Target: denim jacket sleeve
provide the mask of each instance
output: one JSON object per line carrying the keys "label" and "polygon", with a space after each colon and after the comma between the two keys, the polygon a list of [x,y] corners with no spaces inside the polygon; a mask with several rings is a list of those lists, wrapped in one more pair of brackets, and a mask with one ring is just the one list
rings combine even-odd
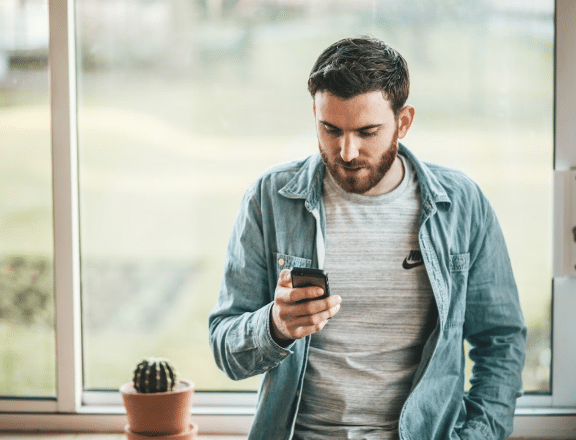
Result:
{"label": "denim jacket sleeve", "polygon": [[469,440],[506,439],[513,429],[513,420],[516,400],[522,393],[522,382],[521,373],[524,365],[526,344],[526,327],[521,310],[516,286],[503,235],[495,215],[488,202],[484,199],[476,236],[470,247],[470,264],[464,328],[464,336],[471,345],[469,356],[474,363],[471,380],[471,387],[464,399],[466,411],[466,421],[459,433],[460,438]]}
{"label": "denim jacket sleeve", "polygon": [[274,342],[269,331],[270,310],[274,296],[275,278],[276,274],[271,275],[267,269],[267,249],[261,211],[255,186],[252,186],[245,195],[229,241],[223,277],[218,301],[211,312],[209,318],[210,343],[216,363],[231,379],[240,380],[262,373],[278,365],[292,351],[281,347]]}

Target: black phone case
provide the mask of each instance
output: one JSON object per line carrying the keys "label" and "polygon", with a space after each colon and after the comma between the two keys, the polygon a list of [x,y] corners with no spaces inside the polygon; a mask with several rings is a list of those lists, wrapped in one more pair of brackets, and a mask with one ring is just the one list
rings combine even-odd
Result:
{"label": "black phone case", "polygon": [[294,288],[313,286],[323,287],[325,294],[315,299],[320,299],[328,297],[330,294],[329,290],[328,275],[324,270],[307,268],[294,268],[291,270],[292,284]]}

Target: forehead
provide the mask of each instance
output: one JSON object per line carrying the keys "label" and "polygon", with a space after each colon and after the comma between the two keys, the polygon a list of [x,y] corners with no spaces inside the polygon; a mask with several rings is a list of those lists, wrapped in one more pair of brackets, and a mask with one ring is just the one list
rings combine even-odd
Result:
{"label": "forehead", "polygon": [[316,92],[314,99],[314,103],[316,119],[343,128],[351,128],[379,124],[384,124],[394,119],[394,114],[391,108],[391,104],[382,91],[375,91],[362,94],[346,99],[336,96],[326,91]]}

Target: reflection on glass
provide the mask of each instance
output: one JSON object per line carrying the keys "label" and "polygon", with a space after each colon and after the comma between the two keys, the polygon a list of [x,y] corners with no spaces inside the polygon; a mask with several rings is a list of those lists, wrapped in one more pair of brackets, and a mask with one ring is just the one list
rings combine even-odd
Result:
{"label": "reflection on glass", "polygon": [[54,397],[56,392],[53,280],[53,246],[49,93],[47,64],[48,52],[48,10],[46,1],[24,0],[20,1],[2,0],[0,6],[0,250],[0,396],[19,397]]}
{"label": "reflection on glass", "polygon": [[249,182],[270,165],[312,153],[317,147],[310,100],[306,88],[307,75],[316,57],[327,45],[345,36],[371,34],[388,42],[405,56],[411,69],[412,90],[409,102],[417,108],[416,122],[405,143],[421,157],[465,170],[482,186],[497,211],[507,238],[531,334],[524,388],[529,391],[548,391],[550,366],[551,190],[553,74],[553,0],[416,2],[410,9],[394,1],[325,1],[321,2],[259,1],[77,0],[80,59],[79,100],[80,189],[85,388],[114,389],[129,379],[134,364],[147,354],[167,357],[202,390],[255,389],[257,380],[234,383],[216,369],[208,346],[207,315],[217,296],[227,240],[242,195]]}

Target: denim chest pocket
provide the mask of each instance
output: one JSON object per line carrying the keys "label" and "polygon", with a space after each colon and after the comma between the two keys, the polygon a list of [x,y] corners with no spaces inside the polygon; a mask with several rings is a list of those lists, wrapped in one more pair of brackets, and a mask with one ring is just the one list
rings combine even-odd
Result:
{"label": "denim chest pocket", "polygon": [[448,326],[462,326],[464,322],[466,303],[466,299],[468,276],[470,261],[470,253],[462,254],[450,254],[449,259],[450,285],[450,308],[447,323]]}
{"label": "denim chest pocket", "polygon": [[280,274],[283,269],[291,269],[295,267],[301,267],[310,268],[313,260],[300,257],[293,256],[286,254],[278,253],[274,253],[274,257],[276,264],[276,278],[278,278]]}
{"label": "denim chest pocket", "polygon": [[464,254],[455,254],[450,256],[449,268],[451,273],[456,272],[468,272],[470,260],[470,256],[469,252]]}

